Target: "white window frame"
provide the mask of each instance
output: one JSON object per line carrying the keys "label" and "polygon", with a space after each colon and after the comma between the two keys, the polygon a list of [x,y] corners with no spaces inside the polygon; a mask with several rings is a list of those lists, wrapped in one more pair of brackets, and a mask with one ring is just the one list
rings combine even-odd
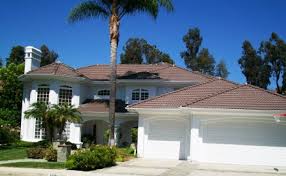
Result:
{"label": "white window frame", "polygon": [[[131,100],[134,101],[140,101],[148,99],[150,96],[150,91],[148,89],[140,88],[136,88],[138,89],[133,89],[131,92]],[[136,94],[138,95],[135,95]]]}
{"label": "white window frame", "polygon": [[[60,87],[58,97],[59,106],[60,105],[66,103],[69,105],[72,105],[73,91],[71,86],[63,85],[61,86]],[[71,94],[70,97],[64,97],[66,96],[70,93]],[[64,93],[62,96],[61,93],[62,93],[64,92]]]}
{"label": "white window frame", "polygon": [[[38,84],[37,93],[37,102],[43,102],[47,104],[49,104],[49,98],[50,90],[49,85],[45,84],[40,84],[39,86]],[[35,120],[34,137],[36,139],[43,139],[46,135],[45,131],[41,126],[42,121],[40,119],[36,118]],[[41,92],[41,90],[45,90],[46,88],[46,91]]]}
{"label": "white window frame", "polygon": [[[59,105],[66,103],[69,105],[72,105],[73,93],[72,87],[67,85],[62,85],[59,90],[58,99]],[[63,135],[68,141],[70,138],[70,122],[67,122],[65,128],[64,133],[63,131]],[[67,92],[63,95],[61,95],[62,91],[63,91]],[[68,96],[69,97],[64,97],[64,96]],[[69,93],[70,95],[70,96],[68,95]],[[60,99],[63,98],[63,100]]]}

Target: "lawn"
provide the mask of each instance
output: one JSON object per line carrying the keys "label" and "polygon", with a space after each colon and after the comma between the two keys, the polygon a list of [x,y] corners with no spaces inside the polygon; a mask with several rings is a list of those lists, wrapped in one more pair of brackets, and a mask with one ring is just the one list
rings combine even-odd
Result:
{"label": "lawn", "polygon": [[18,148],[14,148],[4,149],[0,149],[0,161],[6,160],[10,160],[21,159],[27,158],[26,149],[28,148],[24,147],[20,147]]}
{"label": "lawn", "polygon": [[16,163],[11,163],[1,164],[0,167],[11,167],[28,168],[34,168],[51,169],[65,169],[65,163],[57,162],[18,162]]}

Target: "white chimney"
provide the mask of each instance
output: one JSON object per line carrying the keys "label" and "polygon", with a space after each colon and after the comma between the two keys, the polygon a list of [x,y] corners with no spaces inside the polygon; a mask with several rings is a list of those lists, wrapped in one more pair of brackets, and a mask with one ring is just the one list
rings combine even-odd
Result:
{"label": "white chimney", "polygon": [[40,67],[41,59],[41,54],[42,54],[41,50],[38,49],[32,46],[28,46],[26,47],[25,48],[25,68],[24,73],[26,74],[28,72]]}

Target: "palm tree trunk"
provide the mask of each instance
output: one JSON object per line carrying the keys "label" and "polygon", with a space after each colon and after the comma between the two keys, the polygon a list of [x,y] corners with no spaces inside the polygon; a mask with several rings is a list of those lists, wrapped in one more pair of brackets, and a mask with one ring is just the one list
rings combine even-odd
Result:
{"label": "palm tree trunk", "polygon": [[116,92],[116,66],[117,50],[119,38],[119,18],[117,14],[117,11],[116,6],[117,2],[118,1],[114,0],[112,6],[112,14],[110,18],[109,29],[110,27],[110,48],[111,46],[110,55],[110,65],[111,69],[110,80],[111,85],[110,98],[109,117],[110,126],[109,145],[114,147],[115,143],[114,135],[115,129],[115,112]]}

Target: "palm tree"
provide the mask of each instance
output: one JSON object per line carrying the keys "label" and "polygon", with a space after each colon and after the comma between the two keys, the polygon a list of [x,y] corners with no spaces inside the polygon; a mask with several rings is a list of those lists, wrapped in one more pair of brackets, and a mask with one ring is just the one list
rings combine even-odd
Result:
{"label": "palm tree", "polygon": [[41,127],[46,130],[45,131],[47,136],[48,141],[53,142],[54,134],[54,129],[55,125],[54,120],[52,113],[52,111],[49,105],[43,102],[37,102],[32,104],[30,109],[26,111],[25,112],[25,118],[34,118],[38,119],[41,123]]}
{"label": "palm tree", "polygon": [[79,21],[84,19],[91,18],[101,18],[109,20],[109,25],[110,47],[110,62],[111,68],[110,79],[111,85],[109,114],[110,128],[111,133],[109,143],[111,146],[115,145],[114,136],[115,111],[116,89],[116,66],[117,50],[119,39],[119,35],[120,21],[124,16],[133,15],[137,13],[146,13],[150,15],[156,20],[160,7],[165,8],[168,12],[173,10],[172,0],[89,0],[79,4],[79,5],[72,9],[69,15],[68,19],[71,23]]}
{"label": "palm tree", "polygon": [[58,130],[59,134],[60,140],[63,140],[63,135],[62,135],[65,130],[65,129],[67,122],[78,123],[81,121],[80,112],[76,109],[78,108],[74,108],[74,106],[66,104],[62,104],[64,105],[53,105],[52,108],[52,115],[54,118],[55,124]]}

